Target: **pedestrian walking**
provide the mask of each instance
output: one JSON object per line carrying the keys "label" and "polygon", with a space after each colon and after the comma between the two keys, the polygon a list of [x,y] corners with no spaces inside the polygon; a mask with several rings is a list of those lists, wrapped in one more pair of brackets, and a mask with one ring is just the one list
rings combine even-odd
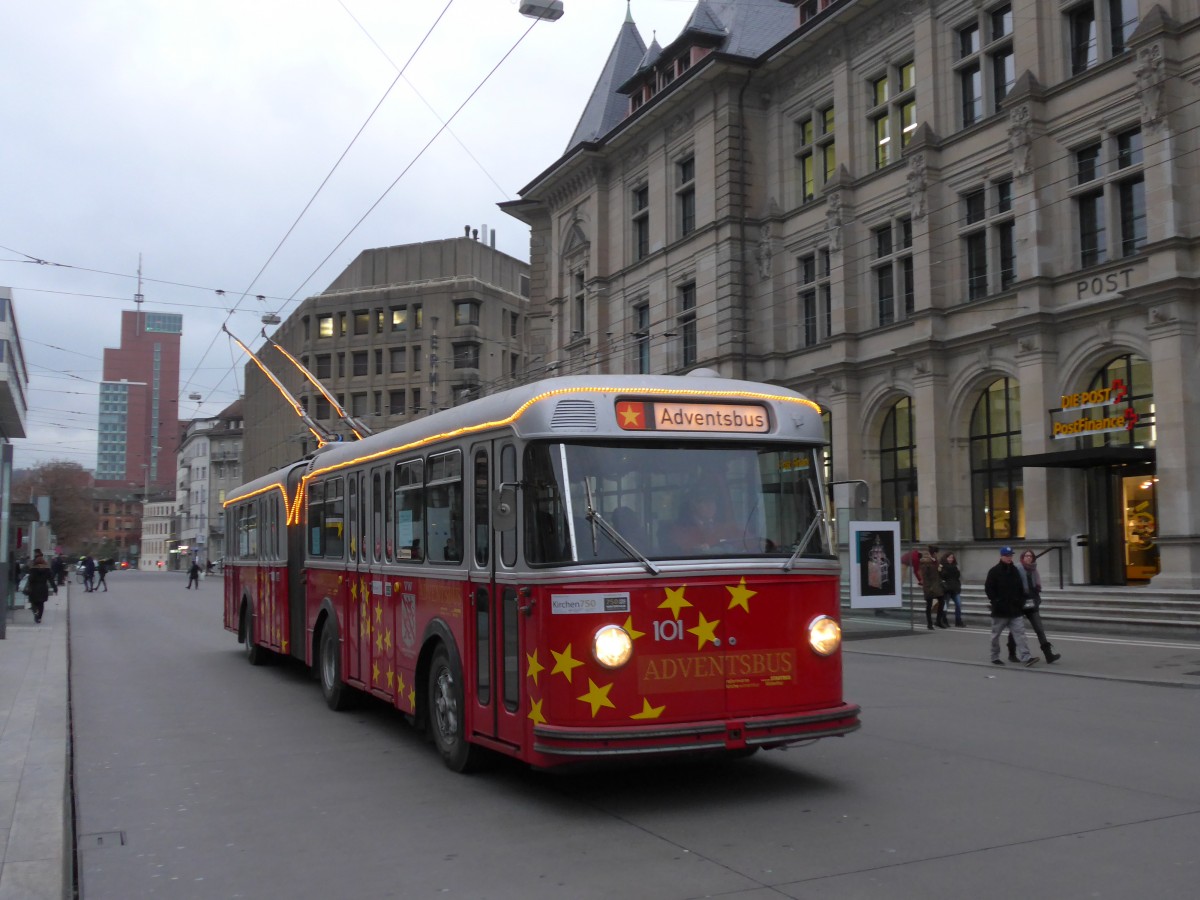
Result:
{"label": "pedestrian walking", "polygon": [[1038,658],[1031,655],[1026,642],[1023,624],[1023,611],[1025,592],[1021,577],[1014,564],[1012,547],[1004,546],[1000,552],[1000,561],[988,571],[985,582],[985,592],[989,601],[992,619],[991,642],[991,662],[995,665],[1005,665],[1000,656],[1000,637],[1007,628],[1013,639],[1018,660],[1028,667],[1038,662]]}
{"label": "pedestrian walking", "polygon": [[33,610],[35,623],[41,623],[44,611],[44,605],[51,592],[57,593],[51,568],[40,549],[35,549],[33,561],[29,567],[25,591],[28,596]]}
{"label": "pedestrian walking", "polygon": [[105,592],[107,592],[106,575],[113,567],[113,561],[109,559],[101,559],[97,565],[97,570],[98,580],[94,590],[98,590],[102,585]]}
{"label": "pedestrian walking", "polygon": [[[1055,652],[1046,635],[1040,613],[1042,583],[1036,564],[1036,556],[1032,550],[1024,550],[1020,557],[1020,565],[1015,567],[1021,577],[1025,595],[1025,603],[1023,609],[1023,615],[1033,627],[1047,663],[1053,663],[1062,657]],[[1015,645],[1010,633],[1008,644],[1009,660],[1016,661]]]}
{"label": "pedestrian walking", "polygon": [[940,576],[937,545],[930,545],[926,553],[921,556],[918,570],[925,601],[925,612],[928,630],[934,630],[935,624],[939,628],[949,628],[942,602],[945,591]]}
{"label": "pedestrian walking", "polygon": [[89,555],[84,558],[83,562],[84,580],[85,592],[92,592],[94,589],[94,583],[96,568],[96,564],[94,558]]}
{"label": "pedestrian walking", "polygon": [[197,590],[199,586],[200,567],[197,560],[193,560],[190,568],[189,569],[187,589],[191,589],[194,584]]}
{"label": "pedestrian walking", "polygon": [[944,617],[949,606],[953,603],[955,618],[954,627],[964,627],[961,609],[961,574],[955,554],[950,550],[942,554],[940,562],[940,574],[944,592],[942,601]]}
{"label": "pedestrian walking", "polygon": [[64,585],[66,580],[66,563],[64,558],[60,555],[56,555],[50,562],[50,566],[55,585],[60,586]]}

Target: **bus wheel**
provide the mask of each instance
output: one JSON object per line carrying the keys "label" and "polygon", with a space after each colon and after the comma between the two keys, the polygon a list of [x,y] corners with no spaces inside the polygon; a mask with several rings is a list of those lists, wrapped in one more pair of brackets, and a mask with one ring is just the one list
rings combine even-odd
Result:
{"label": "bus wheel", "polygon": [[322,629],[319,645],[318,668],[322,692],[329,709],[336,711],[341,711],[349,707],[349,690],[342,680],[337,623],[335,617],[329,616]]}
{"label": "bus wheel", "polygon": [[428,719],[433,740],[446,765],[453,771],[466,772],[476,768],[482,751],[466,741],[463,716],[464,702],[461,674],[444,645],[439,645],[432,657],[428,679]]}
{"label": "bus wheel", "polygon": [[266,659],[267,651],[256,643],[254,639],[253,617],[250,613],[248,605],[243,604],[242,611],[244,650],[247,661],[254,666],[262,665]]}

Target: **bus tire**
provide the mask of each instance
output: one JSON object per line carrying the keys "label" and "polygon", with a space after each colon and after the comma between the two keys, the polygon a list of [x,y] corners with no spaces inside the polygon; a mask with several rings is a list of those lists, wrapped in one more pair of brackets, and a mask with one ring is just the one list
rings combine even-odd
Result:
{"label": "bus tire", "polygon": [[254,639],[254,620],[247,603],[243,603],[242,612],[244,650],[247,661],[253,666],[261,665],[266,661],[267,650],[257,644]]}
{"label": "bus tire", "polygon": [[427,718],[432,739],[447,767],[456,772],[465,773],[478,767],[482,751],[468,742],[465,735],[464,712],[465,707],[461,671],[444,644],[439,644],[432,656],[427,682],[428,698]]}
{"label": "bus tire", "polygon": [[349,688],[342,679],[337,622],[335,617],[329,616],[322,627],[319,643],[319,655],[317,666],[321,689],[327,706],[334,711],[346,710],[350,704]]}

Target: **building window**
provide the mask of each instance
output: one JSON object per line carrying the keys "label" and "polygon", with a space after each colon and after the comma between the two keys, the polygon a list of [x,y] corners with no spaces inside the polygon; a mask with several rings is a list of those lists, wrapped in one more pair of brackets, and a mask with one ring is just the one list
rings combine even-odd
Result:
{"label": "building window", "polygon": [[832,4],[833,0],[800,0],[798,8],[800,16],[799,20],[800,24],[804,24],[826,9]]}
{"label": "building window", "polygon": [[831,332],[831,295],[829,250],[823,249],[798,259],[799,306],[798,317],[800,328],[799,338],[801,346],[811,346],[828,337]]}
{"label": "building window", "polygon": [[677,323],[680,342],[680,363],[682,367],[694,366],[698,358],[698,342],[696,312],[696,287],[694,283],[688,283],[677,287]]}
{"label": "building window", "polygon": [[797,156],[800,180],[801,202],[806,203],[814,199],[826,183],[832,179],[836,171],[836,146],[834,132],[834,107],[830,105],[819,108],[796,123]]}
{"label": "building window", "polygon": [[355,376],[365,376],[369,374],[369,356],[367,351],[357,351],[352,354],[352,374]]}
{"label": "building window", "polygon": [[1111,259],[1132,256],[1141,252],[1147,241],[1147,214],[1143,166],[1143,137],[1139,128],[1133,128],[1102,139],[1074,151],[1076,174],[1073,198],[1077,213],[1077,228],[1080,245],[1080,265],[1086,267],[1101,264]]}
{"label": "building window", "polygon": [[459,301],[454,304],[454,324],[457,326],[469,325],[478,326],[480,322],[480,305],[478,301],[472,300]]}
{"label": "building window", "polygon": [[1123,416],[1133,421],[1133,428],[1117,431],[1083,436],[1082,445],[1089,448],[1108,446],[1147,448],[1156,446],[1155,410],[1151,364],[1141,356],[1127,354],[1114,359],[1098,372],[1087,387],[1090,392],[1113,387],[1114,402],[1099,411],[1105,417]]}
{"label": "building window", "polygon": [[915,540],[918,533],[918,484],[916,462],[916,450],[911,401],[906,397],[897,402],[886,414],[880,437],[880,457],[881,519],[899,521],[902,542]]}
{"label": "building window", "polygon": [[1024,537],[1023,469],[1014,463],[1021,454],[1020,396],[1018,384],[1006,377],[995,381],[984,391],[973,410],[969,435],[974,539],[979,540],[1015,539]]}
{"label": "building window", "polygon": [[695,164],[694,157],[690,156],[676,163],[676,202],[678,222],[679,236],[684,237],[695,231]]}
{"label": "building window", "polygon": [[902,150],[908,146],[917,126],[915,115],[915,63],[911,61],[892,67],[885,73],[869,82],[869,118],[874,150],[874,169],[880,169],[899,160]]}
{"label": "building window", "polygon": [[366,310],[358,310],[353,313],[354,325],[354,335],[365,335],[370,333],[370,313]]}
{"label": "building window", "polygon": [[328,379],[332,377],[331,356],[328,354],[320,354],[315,357],[316,365],[315,375],[319,379]]}
{"label": "building window", "polygon": [[1007,4],[989,10],[981,11],[974,20],[957,30],[958,61],[955,66],[961,106],[961,126],[967,127],[999,111],[1000,105],[1015,83],[1015,59],[1013,47],[1013,22],[1011,5]]}
{"label": "building window", "polygon": [[406,348],[390,348],[390,369],[391,373],[402,373],[406,371],[407,364],[406,357]]}
{"label": "building window", "polygon": [[572,275],[571,316],[571,340],[582,338],[586,331],[587,316],[586,295],[586,281],[583,271],[576,271]]}
{"label": "building window", "polygon": [[650,319],[650,312],[648,303],[641,303],[634,308],[634,317],[635,329],[633,335],[634,339],[635,369],[636,374],[650,374],[650,346],[649,341]]}
{"label": "building window", "polygon": [[403,390],[391,390],[389,393],[389,414],[395,416],[402,416],[405,412],[405,396],[406,392]]}
{"label": "building window", "polygon": [[452,344],[453,360],[453,365],[455,369],[467,368],[478,369],[479,365],[480,344],[473,342],[461,342]]}
{"label": "building window", "polygon": [[643,259],[649,254],[649,193],[647,185],[634,190],[632,194],[633,214],[632,218],[633,230],[633,252],[635,261]]}
{"label": "building window", "polygon": [[390,308],[391,318],[391,330],[394,332],[407,330],[407,306],[396,306]]}
{"label": "building window", "polygon": [[329,419],[331,412],[331,406],[327,398],[322,395],[315,398],[315,419]]}
{"label": "building window", "polygon": [[376,349],[374,353],[375,364],[374,369],[376,375],[384,375],[383,349]]}
{"label": "building window", "polygon": [[332,314],[317,315],[318,338],[327,338],[332,337],[334,333],[333,316]]}
{"label": "building window", "polygon": [[1096,66],[1101,60],[1117,57],[1129,49],[1129,40],[1139,23],[1137,0],[1088,0],[1066,9],[1066,36],[1069,49],[1070,75],[1078,75]]}
{"label": "building window", "polygon": [[1015,280],[1015,230],[1013,217],[1012,188],[1011,178],[1005,178],[961,195],[962,225],[960,230],[965,266],[967,301],[978,300],[1009,288]]}
{"label": "building window", "polygon": [[915,311],[915,292],[912,250],[912,220],[907,217],[872,230],[872,247],[875,255],[872,264],[872,277],[878,322],[879,326],[885,326],[910,315]]}
{"label": "building window", "polygon": [[351,415],[355,417],[362,417],[368,414],[368,393],[356,393],[351,395]]}

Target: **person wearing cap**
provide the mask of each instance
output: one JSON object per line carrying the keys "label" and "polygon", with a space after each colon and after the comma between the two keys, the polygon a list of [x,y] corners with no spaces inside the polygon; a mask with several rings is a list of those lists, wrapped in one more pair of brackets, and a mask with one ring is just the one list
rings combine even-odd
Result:
{"label": "person wearing cap", "polygon": [[1023,613],[1025,590],[1021,577],[1013,563],[1013,549],[1006,546],[1001,548],[999,562],[989,570],[985,582],[985,592],[990,604],[992,619],[991,642],[991,662],[995,665],[1005,665],[1001,658],[1000,639],[1006,628],[1014,641],[1019,661],[1028,667],[1038,662],[1039,658],[1031,655],[1027,645],[1023,623]]}

